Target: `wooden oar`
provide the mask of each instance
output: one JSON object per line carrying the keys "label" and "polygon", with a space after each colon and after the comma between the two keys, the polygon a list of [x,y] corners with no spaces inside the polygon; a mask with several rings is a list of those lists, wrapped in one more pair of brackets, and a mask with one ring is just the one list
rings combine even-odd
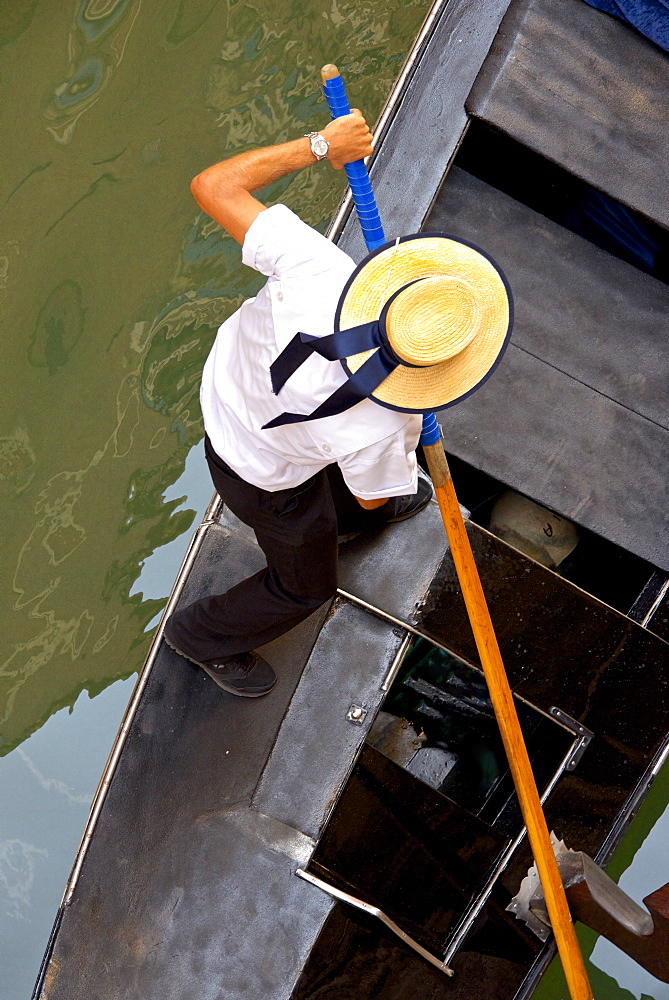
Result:
{"label": "wooden oar", "polygon": [[533,773],[478,572],[441,440],[437,443],[423,445],[425,455],[446,530],[454,563],[516,790],[570,994],[573,1000],[593,1000],[593,995],[574,928]]}
{"label": "wooden oar", "polygon": [[[516,790],[570,994],[572,1000],[594,1000],[569,909],[522,732],[471,547],[454,488],[435,414],[427,414],[424,420],[421,440],[447,535],[452,556]],[[333,117],[350,112],[341,78],[335,65],[328,65],[321,71],[325,94]],[[371,194],[374,211],[376,206],[368,176],[366,188],[363,184],[365,203]],[[360,166],[364,167],[363,160],[353,165],[355,183],[360,186]],[[380,221],[373,234],[377,240]],[[365,224],[361,218],[365,238]]]}

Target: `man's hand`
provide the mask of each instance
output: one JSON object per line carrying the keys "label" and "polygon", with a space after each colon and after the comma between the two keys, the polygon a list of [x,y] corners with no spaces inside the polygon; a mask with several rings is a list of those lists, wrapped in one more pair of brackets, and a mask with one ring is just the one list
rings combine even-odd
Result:
{"label": "man's hand", "polygon": [[329,123],[321,133],[330,145],[327,157],[334,169],[340,169],[350,162],[362,159],[371,154],[373,138],[364,118],[358,109],[353,109],[350,114],[338,118]]}
{"label": "man's hand", "polygon": [[[309,139],[305,137],[287,143],[258,149],[232,157],[208,168],[196,176],[191,183],[191,191],[199,206],[241,244],[250,226],[265,206],[252,196],[252,192],[268,185],[282,176],[317,162],[311,150]],[[372,136],[362,115],[357,109],[348,114],[331,122],[320,132],[330,144],[327,159],[335,169],[341,169],[346,163],[366,157],[372,150]]]}

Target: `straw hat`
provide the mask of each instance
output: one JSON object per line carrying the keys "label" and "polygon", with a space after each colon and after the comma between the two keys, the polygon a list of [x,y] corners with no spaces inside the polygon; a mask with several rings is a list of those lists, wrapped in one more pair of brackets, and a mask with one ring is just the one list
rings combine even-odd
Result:
{"label": "straw hat", "polygon": [[[397,364],[369,396],[378,403],[393,409],[414,412],[437,410],[457,403],[478,388],[490,375],[500,360],[511,335],[513,311],[511,292],[503,272],[488,254],[467,241],[442,233],[423,233],[404,237],[373,252],[355,270],[342,293],[336,314],[335,331],[343,331],[379,320]],[[357,372],[374,351],[368,350],[341,359],[349,375]]]}

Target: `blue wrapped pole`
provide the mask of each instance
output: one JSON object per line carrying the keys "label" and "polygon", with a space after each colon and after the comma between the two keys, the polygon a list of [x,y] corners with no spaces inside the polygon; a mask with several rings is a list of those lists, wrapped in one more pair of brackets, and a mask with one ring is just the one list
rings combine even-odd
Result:
{"label": "blue wrapped pole", "polygon": [[441,430],[434,412],[423,414],[423,421],[421,434],[419,442],[422,446],[437,444],[441,441]]}
{"label": "blue wrapped pole", "polygon": [[[382,246],[386,241],[371,183],[364,160],[360,160],[344,165],[349,183],[355,207],[367,248],[370,251]],[[333,119],[352,113],[347,97],[343,80],[336,66],[328,63],[321,71],[324,93]],[[435,413],[424,414],[420,445],[434,444],[441,440],[441,433]]]}
{"label": "blue wrapped pole", "polygon": [[[364,159],[346,164],[345,168],[353,199],[367,249],[371,251],[383,245],[386,240]],[[324,66],[321,72],[324,93],[333,119],[349,114],[351,110],[342,78],[335,65]]]}

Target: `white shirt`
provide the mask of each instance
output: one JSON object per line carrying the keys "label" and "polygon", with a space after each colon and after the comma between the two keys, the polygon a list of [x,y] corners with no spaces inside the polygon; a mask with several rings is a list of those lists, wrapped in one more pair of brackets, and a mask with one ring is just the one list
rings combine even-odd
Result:
{"label": "white shirt", "polygon": [[340,361],[330,362],[315,353],[292,375],[277,396],[272,393],[269,367],[298,331],[319,337],[333,333],[335,312],[341,292],[355,266],[351,258],[284,206],[278,205],[261,212],[248,230],[243,245],[243,262],[269,277],[263,288],[221,325],[203,371],[201,403],[205,427],[215,451],[245,481],[272,492],[297,486],[331,463],[338,462],[349,490],[365,500],[417,492],[417,465],[414,451],[421,431],[421,416],[387,409],[370,400],[363,400],[343,413],[311,421],[262,430],[263,425],[285,411],[309,414],[347,379]]}

